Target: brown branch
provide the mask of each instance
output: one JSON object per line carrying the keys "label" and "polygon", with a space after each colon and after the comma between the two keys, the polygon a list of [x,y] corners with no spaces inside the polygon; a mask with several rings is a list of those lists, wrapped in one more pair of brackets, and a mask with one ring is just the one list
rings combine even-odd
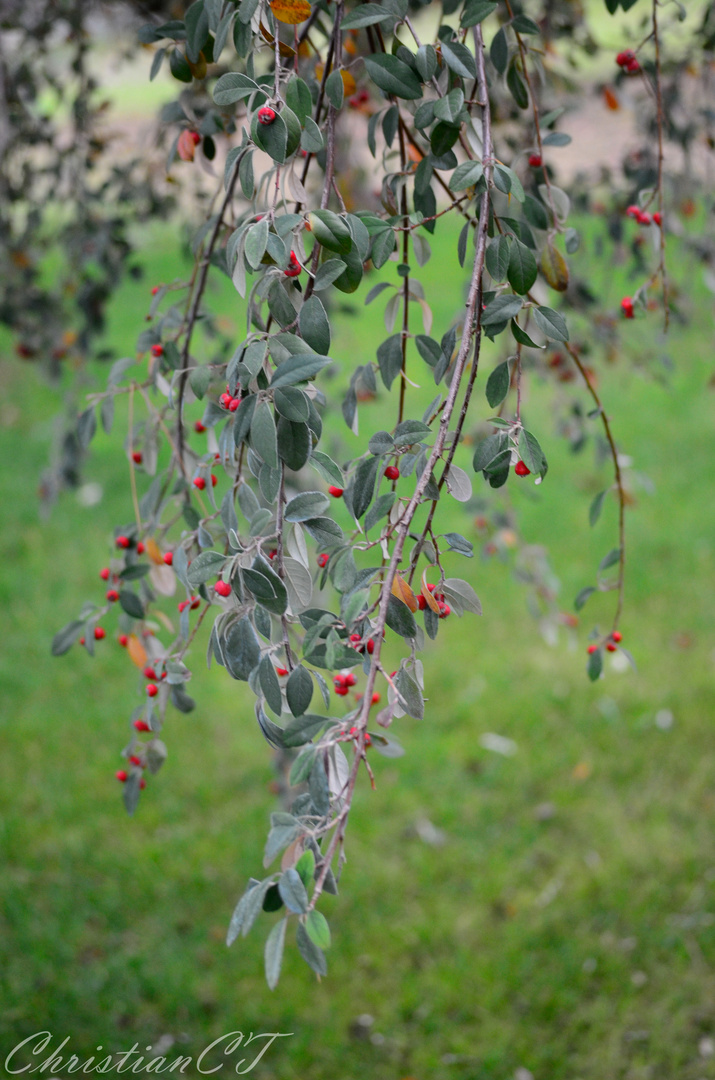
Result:
{"label": "brown branch", "polygon": [[659,234],[660,238],[659,252],[660,258],[659,265],[663,294],[664,316],[664,328],[667,333],[669,325],[669,292],[665,250],[663,179],[664,154],[663,139],[664,114],[663,109],[660,40],[657,13],[658,0],[653,0],[652,19],[655,54],[655,91],[657,106],[658,162],[657,182],[658,186],[658,205],[660,216]]}
{"label": "brown branch", "polygon": [[[325,880],[338,847],[343,843],[354,791],[365,745],[365,739],[373,691],[380,666],[380,657],[391,591],[410,528],[434,468],[443,451],[469,355],[481,308],[482,278],[486,248],[489,202],[489,195],[486,191],[481,197],[477,245],[468,294],[463,332],[446,403],[440,421],[439,430],[427,464],[421,475],[405,512],[398,525],[394,550],[382,585],[379,612],[372,634],[375,646],[372,656],[359,717],[355,725],[358,730],[355,755],[346,786],[342,806],[334,822],[334,831],[323,859],[308,910],[314,908],[322,892]],[[477,27],[475,34],[478,72],[488,111],[487,91],[481,27]]]}

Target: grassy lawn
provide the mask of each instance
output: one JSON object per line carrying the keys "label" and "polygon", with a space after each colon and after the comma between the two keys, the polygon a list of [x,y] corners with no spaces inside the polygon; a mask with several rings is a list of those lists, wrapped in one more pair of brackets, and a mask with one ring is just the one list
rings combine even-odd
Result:
{"label": "grassy lawn", "polygon": [[[271,994],[262,980],[262,949],[271,917],[229,951],[223,943],[229,914],[249,875],[259,870],[267,816],[273,808],[271,754],[255,726],[250,695],[220,670],[204,671],[202,638],[194,648],[196,712],[170,715],[165,731],[170,757],[132,820],[126,819],[114,778],[136,694],[136,675],[110,633],[93,662],[77,648],[60,661],[49,658],[50,637],[98,587],[113,525],[130,517],[126,466],[113,441],[98,435],[86,478],[103,485],[103,502],[90,510],[65,495],[47,523],[38,523],[34,492],[46,455],[56,397],[13,359],[2,361],[0,587],[6,627],[2,654],[2,934],[0,1050],[43,1029],[85,1058],[101,1043],[107,1051],[149,1045],[168,1033],[178,1040],[171,1054],[197,1055],[211,1040],[233,1030],[286,1032],[253,1072],[262,1078],[328,1080],[510,1080],[520,1067],[539,1080],[701,1080],[715,1075],[708,1037],[715,1037],[715,793],[710,745],[714,707],[712,610],[715,510],[705,488],[715,449],[708,382],[713,303],[685,260],[673,267],[688,320],[662,342],[651,318],[627,326],[623,351],[643,358],[637,371],[623,359],[609,366],[595,353],[601,389],[623,450],[653,487],[633,485],[636,501],[628,520],[629,563],[624,638],[638,660],[637,673],[610,670],[595,686],[584,677],[585,634],[597,617],[606,622],[613,596],[595,598],[584,611],[578,641],[543,642],[509,566],[489,558],[451,559],[449,570],[469,577],[484,603],[483,619],[452,620],[424,655],[430,698],[426,721],[400,720],[395,732],[408,752],[399,762],[376,758],[377,791],[361,787],[351,821],[342,895],[324,903],[334,934],[328,978],[318,985],[290,947],[278,992]],[[566,610],[614,541],[614,505],[592,531],[586,522],[589,501],[610,479],[589,448],[576,458],[556,433],[548,392],[534,379],[525,407],[552,466],[543,487],[507,485],[526,540],[548,546]],[[173,278],[177,256],[167,235],[158,233],[144,245],[145,282],[126,285],[113,309],[110,336],[118,352],[130,354],[147,305],[148,283]],[[360,314],[358,323],[344,316],[333,349],[345,386],[353,363],[368,361],[384,334],[381,301],[362,312],[364,289],[346,304]],[[458,306],[460,282],[444,278],[456,238],[438,229],[433,258],[418,275],[434,298],[435,334],[441,335]],[[592,229],[576,264],[614,305],[627,288],[626,268],[595,269]],[[485,731],[514,739],[518,751],[508,758],[481,747]],[[380,401],[362,410],[363,431],[391,421]],[[243,309],[229,288],[221,303],[240,336]],[[328,438],[348,456],[357,442],[334,420]],[[456,505],[449,523],[477,541],[470,515]],[[415,357],[416,396],[433,396]],[[441,830],[442,845],[425,842],[424,818]],[[498,353],[491,347],[483,361],[488,372]],[[674,365],[666,379],[661,359],[667,353]],[[490,415],[481,390],[479,416]]]}

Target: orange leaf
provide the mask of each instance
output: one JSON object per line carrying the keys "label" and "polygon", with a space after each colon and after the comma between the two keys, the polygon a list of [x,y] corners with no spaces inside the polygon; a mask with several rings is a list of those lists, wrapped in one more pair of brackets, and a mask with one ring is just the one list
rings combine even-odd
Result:
{"label": "orange leaf", "polygon": [[567,290],[569,281],[569,273],[567,263],[559,251],[549,241],[543,251],[541,257],[541,270],[548,283],[554,290],[563,292]]}
{"label": "orange leaf", "polygon": [[[279,53],[281,56],[290,58],[295,55],[295,50],[283,42],[279,40]],[[271,45],[273,45],[275,40],[273,36],[261,22],[260,27],[260,32],[265,41]]]}
{"label": "orange leaf", "polygon": [[605,103],[608,109],[612,111],[618,111],[621,106],[618,98],[615,92],[610,87],[606,86],[603,89],[603,95]]}
{"label": "orange leaf", "polygon": [[177,151],[178,155],[181,160],[190,162],[194,160],[196,145],[191,131],[184,129],[180,134],[177,145]]}
{"label": "orange leaf", "polygon": [[398,572],[394,577],[391,590],[392,594],[404,603],[413,612],[418,609],[418,603],[414,593],[410,586],[403,580]]}
{"label": "orange leaf", "polygon": [[132,634],[128,639],[127,648],[131,659],[136,666],[141,669],[147,664],[147,653],[144,646],[136,635]]}
{"label": "orange leaf", "polygon": [[346,96],[354,94],[356,90],[356,82],[351,72],[341,68],[340,74],[343,82],[344,92]]}
{"label": "orange leaf", "polygon": [[438,604],[429,588],[429,587],[426,577],[426,570],[423,570],[422,577],[422,594],[426,601],[428,606],[434,613],[439,615],[439,608]]}
{"label": "orange leaf", "polygon": [[152,562],[158,565],[163,565],[163,557],[158,545],[153,538],[149,538],[145,544],[147,554]]}
{"label": "orange leaf", "polygon": [[271,10],[275,18],[280,22],[291,25],[297,25],[305,21],[311,15],[311,6],[308,0],[271,0],[270,5]]}

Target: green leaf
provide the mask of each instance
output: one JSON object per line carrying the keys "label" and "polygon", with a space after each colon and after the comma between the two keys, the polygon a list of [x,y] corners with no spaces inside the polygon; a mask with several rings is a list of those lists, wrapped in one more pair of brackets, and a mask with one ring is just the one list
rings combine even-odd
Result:
{"label": "green leaf", "polygon": [[232,72],[223,75],[217,80],[213,92],[213,98],[215,103],[220,106],[226,106],[246,98],[259,89],[258,83],[241,73]]}
{"label": "green leaf", "polygon": [[191,369],[189,377],[191,388],[195,396],[201,401],[206,394],[212,375],[211,368],[207,365],[201,365]]}
{"label": "green leaf", "polygon": [[95,408],[91,407],[81,413],[78,419],[77,426],[77,437],[80,445],[84,450],[88,447],[97,429],[97,422]]}
{"label": "green leaf", "polygon": [[310,417],[310,408],[305,394],[296,387],[287,386],[274,391],[274,405],[278,414],[288,420],[298,423],[306,423]]}
{"label": "green leaf", "polygon": [[259,663],[260,657],[260,647],[253,627],[249,619],[245,616],[231,624],[222,641],[222,652],[226,662],[227,669],[233,678],[242,681],[247,681],[251,673]]}
{"label": "green leaf", "polygon": [[469,558],[473,557],[473,544],[460,534],[452,532],[444,533],[444,537],[448,544],[450,550]]}
{"label": "green leaf", "polygon": [[221,553],[211,550],[207,550],[199,553],[192,561],[187,570],[187,579],[191,587],[195,588],[220,574],[226,562],[226,557]]}
{"label": "green leaf", "polygon": [[82,634],[85,624],[83,620],[73,620],[56,633],[53,639],[51,650],[52,656],[60,656],[66,653]]}
{"label": "green leaf", "polygon": [[284,516],[286,521],[293,522],[302,522],[321,515],[330,505],[330,498],[322,492],[314,491],[310,492],[303,492],[289,501],[286,506]]}
{"label": "green leaf", "polygon": [[248,231],[246,235],[244,245],[245,257],[250,267],[254,270],[258,269],[265,253],[268,239],[268,220],[264,216],[260,221],[253,225]]}
{"label": "green leaf", "polygon": [[442,41],[441,46],[443,60],[455,74],[465,79],[476,78],[477,74],[476,63],[473,55],[467,47],[455,41]]}
{"label": "green leaf", "polygon": [[376,269],[380,269],[385,264],[389,257],[395,249],[397,243],[394,230],[389,226],[371,235],[371,241],[370,256]]}
{"label": "green leaf", "polygon": [[315,354],[310,353],[294,355],[283,361],[278,367],[272,376],[270,384],[271,388],[298,384],[309,380],[325,367],[332,362],[329,358]]}
{"label": "green leaf", "polygon": [[473,467],[475,472],[485,471],[501,462],[505,454],[510,455],[508,437],[505,433],[501,432],[489,436],[477,445],[473,459]]}
{"label": "green leaf", "polygon": [[323,914],[313,909],[308,915],[306,921],[305,926],[307,934],[313,944],[318,948],[322,950],[329,949],[331,942],[331,937],[328,923]]}
{"label": "green leaf", "polygon": [[406,64],[395,56],[388,54],[376,54],[365,57],[364,64],[369,76],[378,87],[387,93],[406,100],[415,100],[421,98],[422,94],[421,84],[412,69]]}
{"label": "green leaf", "polygon": [[590,680],[594,682],[600,677],[603,669],[603,653],[600,648],[588,655],[587,669],[587,673]]}
{"label": "green leaf", "polygon": [[400,374],[402,363],[402,335],[398,333],[391,336],[380,345],[377,350],[377,357],[381,375],[385,387],[389,390],[394,380]]}
{"label": "green leaf", "polygon": [[548,230],[548,216],[546,208],[542,202],[527,194],[524,199],[523,208],[526,219],[533,227],[542,230]]}
{"label": "green leaf", "polygon": [[306,713],[296,717],[287,724],[284,730],[283,740],[286,747],[297,747],[309,742],[326,726],[334,726],[336,722],[329,717]]}
{"label": "green leaf", "polygon": [[258,122],[257,113],[253,114],[251,121],[251,136],[258,147],[266,152],[276,163],[281,164],[285,162],[288,143],[288,129],[281,114],[277,113],[271,125],[263,125]]}
{"label": "green leaf", "polygon": [[548,467],[545,456],[535,436],[524,428],[519,433],[518,449],[521,460],[526,464],[531,473],[539,475],[543,478],[548,471]]}
{"label": "green leaf", "polygon": [[456,192],[465,190],[477,184],[483,175],[483,165],[479,162],[470,161],[459,164],[451,176],[449,187]]}
{"label": "green leaf", "polygon": [[268,655],[264,655],[260,662],[259,669],[259,678],[262,690],[268,704],[271,709],[276,715],[280,717],[282,710],[282,698],[279,680],[272,662]]}
{"label": "green leaf", "polygon": [[568,330],[566,322],[562,315],[550,308],[541,306],[533,309],[534,318],[537,325],[544,335],[551,340],[563,342],[568,342],[569,338]]}
{"label": "green leaf", "polygon": [[590,597],[596,590],[593,586],[588,586],[580,590],[574,601],[574,607],[576,611],[580,611]]}
{"label": "green leaf", "polygon": [[386,622],[388,627],[401,636],[407,639],[414,639],[417,633],[417,626],[413,615],[409,608],[400,600],[395,596],[391,594],[388,603]]}
{"label": "green leaf", "polygon": [[596,495],[589,508],[589,523],[592,528],[596,524],[600,517],[605,498],[609,490],[605,490]]}
{"label": "green leaf", "polygon": [[251,424],[250,437],[252,447],[261,459],[272,468],[278,468],[279,463],[276,431],[276,427],[272,411],[267,401],[260,401],[256,407]]}
{"label": "green leaf", "polygon": [[266,941],[264,958],[266,981],[271,990],[275,989],[279,981],[287,924],[287,916],[278,922],[272,929]]}
{"label": "green leaf", "polygon": [[464,29],[478,24],[496,11],[498,4],[493,0],[469,0],[461,14],[460,24]]}
{"label": "green leaf", "polygon": [[510,319],[516,317],[521,310],[523,303],[521,297],[510,295],[500,295],[490,302],[482,315],[482,326],[487,327],[497,325],[507,322]]}
{"label": "green leaf", "polygon": [[278,883],[279,892],[288,910],[297,914],[305,914],[309,901],[306,889],[300,876],[294,868],[289,868],[282,875]]}
{"label": "green leaf", "polygon": [[297,927],[296,942],[300,955],[316,974],[324,977],[327,973],[327,964],[322,950],[316,946],[310,938],[303,924],[299,922]]}
{"label": "green leaf", "polygon": [[312,116],[313,105],[309,87],[302,78],[295,76],[287,83],[285,90],[285,97],[286,103],[296,115],[301,123],[304,124],[307,118]]}
{"label": "green leaf", "polygon": [[507,275],[509,283],[516,293],[523,295],[529,291],[535,282],[538,271],[536,260],[531,250],[518,240],[513,238],[510,247],[509,262]]}
{"label": "green leaf", "polygon": [[326,454],[321,451],[314,450],[310,459],[310,463],[329,485],[330,484],[341,487],[345,487],[344,477],[342,471],[336,463]]}
{"label": "green leaf", "polygon": [[510,258],[510,237],[501,235],[494,238],[489,244],[486,254],[486,266],[489,273],[495,282],[501,282],[506,279]]}
{"label": "green leaf", "polygon": [[511,327],[513,335],[516,341],[526,347],[543,349],[545,346],[536,344],[531,338],[518,324],[513,318],[511,321]]}
{"label": "green leaf", "polygon": [[342,260],[336,259],[328,259],[319,267],[314,280],[314,291],[321,291],[327,288],[332,284],[345,272],[346,264]]}
{"label": "green leaf", "polygon": [[344,86],[342,76],[340,70],[333,70],[326,80],[325,89],[325,94],[331,104],[337,109],[342,108],[344,96]]}
{"label": "green leaf", "polygon": [[464,106],[464,92],[459,88],[455,88],[443,97],[438,99],[435,103],[434,108],[434,113],[437,118],[450,124],[454,124],[461,112]]}
{"label": "green leaf", "polygon": [[315,866],[315,857],[312,850],[308,847],[303,853],[294,867],[299,874],[306,889],[309,888],[314,876]]}
{"label": "green leaf", "polygon": [[472,586],[466,580],[455,578],[447,578],[443,583],[442,587],[446,598],[458,613],[465,610],[481,616],[482,612],[482,605]]}
{"label": "green leaf", "polygon": [[186,31],[187,57],[190,62],[195,64],[198,62],[200,53],[208,41],[209,31],[208,15],[204,7],[204,0],[197,0],[188,9],[184,16]]}
{"label": "green leaf", "polygon": [[378,4],[369,3],[359,5],[350,12],[341,22],[342,30],[360,29],[393,19],[395,14]]}
{"label": "green leaf", "polygon": [[324,147],[324,140],[320,129],[311,116],[307,116],[304,122],[305,126],[301,137],[300,144],[302,149],[309,153],[319,153]]}
{"label": "green leaf", "polygon": [[504,361],[497,366],[491,373],[487,381],[485,390],[488,403],[491,408],[496,408],[504,399],[508,393],[510,382],[510,374],[508,361]]}
{"label": "green leaf", "polygon": [[378,469],[380,464],[380,458],[371,456],[362,460],[357,467],[351,488],[352,511],[357,521],[364,515],[372,500],[374,492]]}
{"label": "green leaf", "polygon": [[121,589],[119,596],[119,602],[123,610],[130,616],[137,619],[144,619],[145,612],[144,605],[137,595],[129,590]]}
{"label": "green leaf", "polygon": [[294,717],[300,717],[306,712],[312,699],[313,691],[313,681],[307,670],[299,664],[291,673],[286,684],[286,696],[289,708]]}
{"label": "green leaf", "polygon": [[535,35],[540,35],[541,32],[539,26],[530,18],[523,14],[516,14],[512,21],[512,26],[515,31],[520,34]]}
{"label": "green leaf", "polygon": [[599,572],[605,570],[618,563],[620,559],[620,548],[614,548],[603,558],[599,564]]}
{"label": "green leaf", "polygon": [[401,703],[406,712],[415,719],[424,719],[424,700],[422,692],[417,682],[404,667],[399,670],[395,680],[396,685],[401,698]]}
{"label": "green leaf", "polygon": [[398,448],[412,445],[421,441],[432,433],[429,425],[417,420],[405,420],[396,427],[393,438],[394,446]]}
{"label": "green leaf", "polygon": [[507,86],[515,102],[520,109],[524,110],[528,108],[529,104],[529,98],[527,88],[523,80],[518,67],[519,62],[517,56],[514,56],[509,65],[506,81]]}
{"label": "green leaf", "polygon": [[500,75],[504,74],[507,67],[509,54],[507,37],[503,27],[498,30],[493,39],[490,48],[490,58],[495,68]]}
{"label": "green leaf", "polygon": [[309,218],[312,231],[318,243],[329,250],[344,255],[348,253],[352,246],[352,236],[345,220],[330,210],[320,209],[311,212]]}
{"label": "green leaf", "polygon": [[299,317],[299,326],[303,338],[315,353],[325,355],[329,354],[331,338],[330,326],[325,309],[319,298],[313,294],[302,306]]}

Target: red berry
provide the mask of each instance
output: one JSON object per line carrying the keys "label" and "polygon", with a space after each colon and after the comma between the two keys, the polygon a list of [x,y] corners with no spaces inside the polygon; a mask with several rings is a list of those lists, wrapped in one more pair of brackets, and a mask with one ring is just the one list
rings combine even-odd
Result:
{"label": "red berry", "polygon": [[141,766],[141,759],[137,755],[133,755],[129,757],[129,762],[136,766]]}
{"label": "red berry", "polygon": [[106,636],[106,632],[104,628],[100,626],[96,626],[94,629],[94,636],[95,640],[103,640]]}
{"label": "red berry", "polygon": [[146,778],[142,777],[139,782],[139,788],[143,791],[146,787]]}
{"label": "red berry", "polygon": [[82,636],[81,638],[80,636],[79,643],[80,645],[84,646],[86,642],[86,640],[84,636]]}
{"label": "red berry", "polygon": [[272,549],[268,554],[269,559],[272,560],[276,557],[278,553],[277,549]]}
{"label": "red berry", "polygon": [[119,600],[119,594],[117,590],[111,589],[106,592],[106,599],[109,603],[113,603]]}
{"label": "red berry", "polygon": [[127,648],[129,639],[127,634],[120,634],[118,638],[118,642],[122,648]]}
{"label": "red berry", "polygon": [[327,553],[323,553],[317,556],[317,563],[319,567],[324,568],[327,564],[329,560],[329,556]]}
{"label": "red berry", "polygon": [[155,680],[157,677],[155,670],[152,666],[145,666],[142,672],[143,676],[148,680]]}
{"label": "red berry", "polygon": [[637,219],[638,223],[642,225],[650,225],[652,220],[651,215],[646,212],[639,212]]}
{"label": "red berry", "polygon": [[287,675],[288,675],[288,669],[287,669],[283,667],[280,667],[276,668],[276,673],[279,677],[283,677]]}
{"label": "red berry", "polygon": [[116,538],[116,546],[123,549],[127,549],[131,546],[131,542],[127,536],[121,535]]}
{"label": "red berry", "polygon": [[100,578],[105,581],[109,580],[110,574],[110,568],[104,568],[100,570]]}
{"label": "red berry", "polygon": [[656,211],[653,215],[653,221],[657,226],[661,227],[662,223],[662,216],[660,212]]}
{"label": "red berry", "polygon": [[164,347],[160,344],[155,344],[151,346],[151,352],[153,356],[158,358],[162,356],[164,352]]}
{"label": "red berry", "polygon": [[606,643],[606,647],[607,651],[612,652],[618,651],[617,650],[617,646],[614,642],[610,641]]}
{"label": "red berry", "polygon": [[525,463],[520,459],[515,466],[515,471],[516,475],[522,477],[530,475],[530,470]]}
{"label": "red berry", "polygon": [[380,702],[381,698],[381,696],[378,692],[374,692],[371,700],[373,705],[374,705]]}
{"label": "red berry", "polygon": [[211,483],[214,488],[218,484],[218,480],[215,474],[211,474]]}
{"label": "red berry", "polygon": [[594,644],[592,644],[588,646],[588,654],[591,655],[597,651],[598,651],[598,645]]}
{"label": "red berry", "polygon": [[374,640],[371,638],[368,640],[366,645],[367,653],[371,655],[373,654],[375,646]]}
{"label": "red berry", "polygon": [[361,637],[358,633],[350,634],[349,639],[351,643],[356,644],[361,641]]}
{"label": "red berry", "polygon": [[621,302],[621,308],[626,319],[633,319],[635,316],[633,302],[632,298],[628,297],[624,297]]}
{"label": "red berry", "polygon": [[268,106],[264,106],[259,109],[257,114],[258,122],[262,125],[266,126],[270,125],[275,121],[276,115],[275,110]]}
{"label": "red berry", "polygon": [[637,220],[641,212],[639,207],[636,205],[629,205],[626,210],[626,216],[631,218]]}
{"label": "red berry", "polygon": [[164,553],[163,558],[163,562],[168,566],[172,566],[173,562],[173,553],[170,551]]}
{"label": "red berry", "polygon": [[294,251],[291,251],[290,256],[289,266],[284,272],[285,276],[290,277],[295,277],[300,275],[302,268],[300,263],[296,256]]}
{"label": "red berry", "polygon": [[137,555],[141,555],[145,552],[146,548],[144,543],[140,541],[137,545]]}
{"label": "red berry", "polygon": [[228,409],[232,400],[233,400],[232,396],[229,392],[225,392],[219,396],[219,401],[224,408]]}
{"label": "red berry", "polygon": [[427,607],[427,602],[425,597],[421,594],[417,595],[418,610],[425,610]]}
{"label": "red berry", "polygon": [[335,685],[335,693],[339,696],[346,696],[349,692],[348,687],[343,684]]}
{"label": "red berry", "polygon": [[622,633],[617,630],[612,633],[611,637],[614,642],[619,643],[622,641]]}
{"label": "red berry", "polygon": [[[370,735],[366,731],[364,739],[364,744],[367,749],[371,744],[371,739]],[[353,738],[357,739],[358,735],[358,731],[357,727],[352,727],[349,732],[349,733]]]}
{"label": "red berry", "polygon": [[351,672],[344,676],[344,680],[343,680],[348,687],[355,686],[357,681],[355,675]]}
{"label": "red berry", "polygon": [[149,732],[151,729],[145,720],[141,719],[138,719],[133,722],[133,725],[138,732]]}
{"label": "red berry", "polygon": [[201,603],[200,597],[192,596],[190,603],[190,609],[193,610],[198,609]]}
{"label": "red berry", "polygon": [[330,495],[335,498],[341,498],[344,492],[344,489],[335,485],[331,485],[328,489]]}
{"label": "red berry", "polygon": [[232,398],[229,403],[228,407],[229,411],[234,412],[237,410],[241,402],[241,398]]}
{"label": "red berry", "polygon": [[117,780],[123,783],[127,781],[128,777],[128,773],[124,770],[118,770],[115,774]]}
{"label": "red berry", "polygon": [[155,697],[158,693],[158,687],[153,683],[148,683],[146,687],[146,692],[149,697]]}
{"label": "red berry", "polygon": [[399,467],[391,465],[387,467],[384,471],[384,475],[387,479],[392,480],[396,480],[400,477]]}
{"label": "red berry", "polygon": [[632,74],[637,73],[641,70],[638,60],[634,57],[627,63],[625,68],[627,72]]}
{"label": "red berry", "polygon": [[178,609],[179,613],[182,613],[184,609],[188,606],[189,602],[185,600],[178,603]]}
{"label": "red berry", "polygon": [[201,140],[201,137],[199,133],[193,130],[190,134],[193,142],[197,146]]}
{"label": "red berry", "polygon": [[216,593],[223,598],[230,596],[232,592],[232,588],[230,584],[222,580],[216,582],[214,588]]}
{"label": "red berry", "polygon": [[447,618],[451,613],[451,608],[447,603],[443,602],[439,602],[439,618],[442,619]]}
{"label": "red berry", "polygon": [[199,434],[203,433],[208,429],[204,426],[202,422],[197,420],[194,424],[194,431]]}
{"label": "red berry", "polygon": [[534,153],[529,156],[528,162],[531,168],[540,168],[542,165],[542,159],[541,155],[537,153]]}
{"label": "red berry", "polygon": [[132,452],[132,459],[135,464],[141,464],[143,459],[142,453],[138,451]]}
{"label": "red berry", "polygon": [[193,481],[193,485],[199,490],[204,490],[206,486],[206,480],[202,477],[196,477]]}
{"label": "red berry", "polygon": [[156,285],[152,287],[151,291],[151,295],[155,295],[160,291],[161,287],[161,285]]}
{"label": "red berry", "polygon": [[616,57],[616,63],[622,67],[626,67],[635,60],[635,53],[630,49],[618,53]]}

